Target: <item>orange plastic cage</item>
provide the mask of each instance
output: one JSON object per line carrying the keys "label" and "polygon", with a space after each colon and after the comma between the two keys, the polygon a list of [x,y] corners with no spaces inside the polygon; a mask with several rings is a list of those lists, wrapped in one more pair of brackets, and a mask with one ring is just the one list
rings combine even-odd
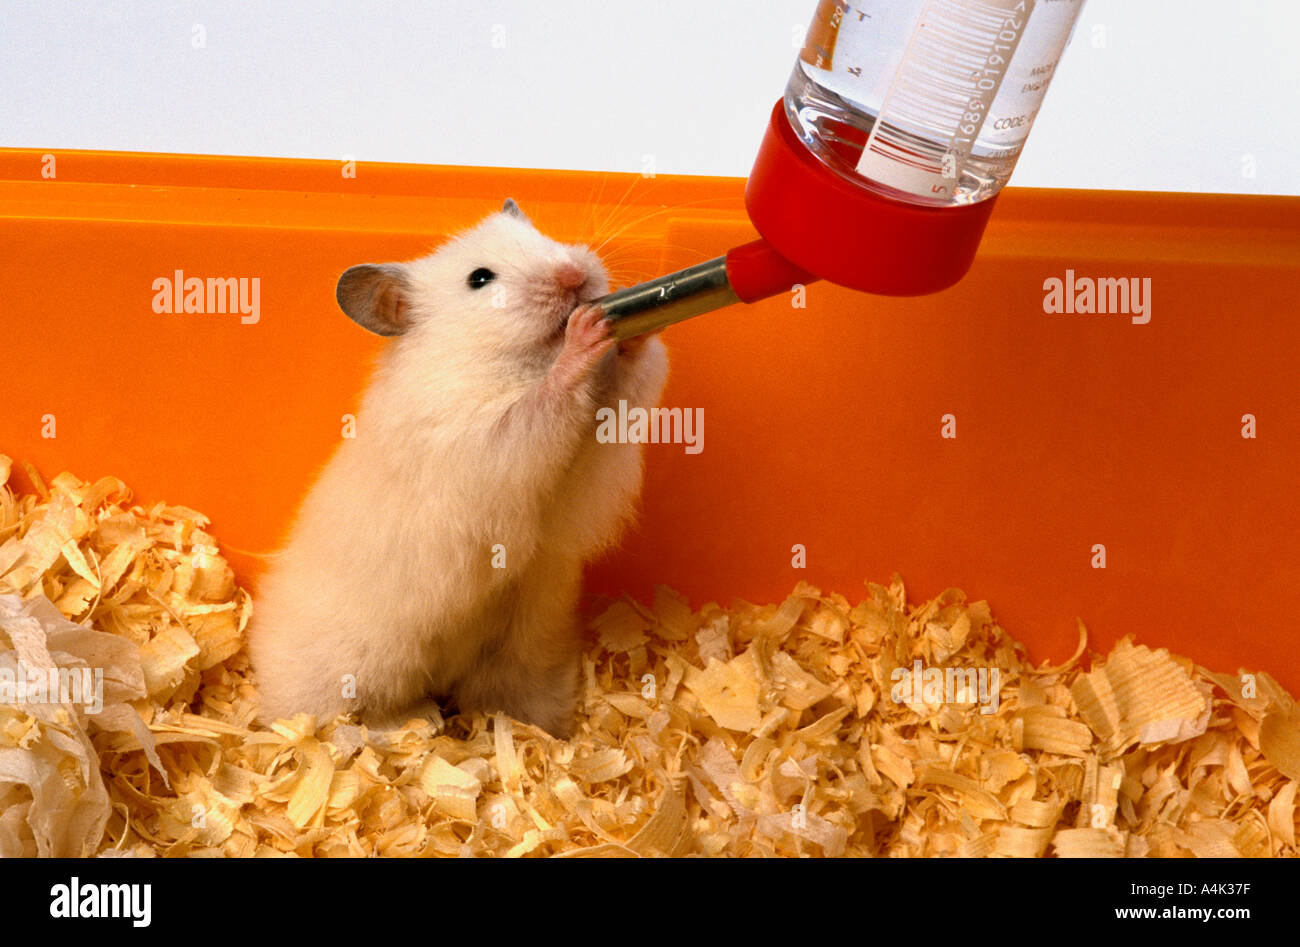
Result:
{"label": "orange plastic cage", "polygon": [[[1125,634],[1179,651],[1216,670],[1266,668],[1294,693],[1300,689],[1294,622],[1300,611],[1300,519],[1295,498],[1300,459],[1295,288],[1300,271],[1300,199],[1013,189],[1003,193],[971,274],[951,291],[914,299],[873,298],[826,284],[809,285],[803,309],[786,297],[716,312],[668,329],[673,371],[663,404],[704,411],[703,451],[690,455],[681,444],[650,445],[643,515],[620,549],[590,571],[588,593],[628,592],[646,601],[659,582],[703,600],[781,600],[800,579],[856,597],[864,582],[902,574],[916,600],[953,585],[990,602],[1001,623],[1040,659],[1063,659],[1074,649],[1080,617],[1100,651]],[[753,238],[740,179],[680,177],[180,156],[0,149],[0,264],[6,316],[0,377],[0,451],[52,475],[121,476],[144,502],[165,499],[205,511],[242,579],[255,585],[260,553],[274,549],[316,471],[329,457],[380,344],[340,314],[333,299],[337,274],[355,262],[414,258],[514,196],[542,230],[562,240],[611,240],[604,251],[625,283],[699,262]],[[155,279],[190,276],[260,279],[259,316],[154,313]],[[1046,313],[1044,284],[1071,271],[1077,279],[1150,278],[1150,322],[1119,314]],[[806,548],[806,568],[793,568],[795,544]]]}

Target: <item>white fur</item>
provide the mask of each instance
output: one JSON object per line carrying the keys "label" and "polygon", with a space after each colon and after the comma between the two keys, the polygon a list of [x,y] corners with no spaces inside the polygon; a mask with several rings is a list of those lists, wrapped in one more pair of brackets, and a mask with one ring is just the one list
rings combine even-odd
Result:
{"label": "white fur", "polygon": [[[357,711],[368,724],[392,724],[429,697],[454,699],[460,709],[502,710],[562,736],[571,733],[581,642],[575,619],[582,563],[615,542],[635,509],[643,472],[640,444],[597,444],[595,413],[601,405],[656,405],[667,374],[666,351],[656,336],[633,357],[610,352],[567,412],[536,414],[552,423],[526,424],[563,343],[563,322],[576,303],[596,298],[609,289],[602,265],[589,249],[547,239],[522,218],[500,212],[407,268],[413,326],[387,345],[361,403],[355,439],[344,439],[303,503],[288,542],[258,586],[249,642],[264,722],[305,711],[323,721],[343,711]],[[576,291],[561,289],[551,276],[564,260],[582,266],[588,280]],[[468,289],[466,278],[478,266],[493,269],[497,279],[479,290]],[[493,546],[504,546],[507,568],[493,568]],[[355,700],[343,697],[348,674],[355,680]]]}

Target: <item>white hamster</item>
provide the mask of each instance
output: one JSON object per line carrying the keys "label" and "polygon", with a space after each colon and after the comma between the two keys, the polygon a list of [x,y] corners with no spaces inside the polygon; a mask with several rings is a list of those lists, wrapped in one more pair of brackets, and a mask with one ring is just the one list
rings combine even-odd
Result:
{"label": "white hamster", "polygon": [[596,413],[601,406],[655,406],[668,371],[666,348],[656,335],[616,344],[602,310],[585,304],[609,292],[607,276],[596,254],[585,246],[560,244],[539,232],[511,199],[503,209],[414,263],[352,266],[339,280],[336,297],[346,314],[365,328],[394,338],[385,346],[357,413],[355,439],[344,439],[304,501],[287,542],[258,586],[248,642],[259,693],[259,719],[265,723],[304,711],[323,721],[349,710],[373,726],[395,726],[433,699],[467,710],[502,711],[565,738],[573,732],[582,640],[576,618],[582,563],[616,541],[638,504],[643,464],[641,444],[596,442]]}

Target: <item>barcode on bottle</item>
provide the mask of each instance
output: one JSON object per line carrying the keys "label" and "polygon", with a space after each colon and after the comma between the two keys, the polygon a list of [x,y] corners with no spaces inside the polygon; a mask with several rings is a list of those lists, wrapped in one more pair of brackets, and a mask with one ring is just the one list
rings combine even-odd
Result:
{"label": "barcode on bottle", "polygon": [[1014,56],[1036,0],[929,0],[922,12],[906,52],[883,103],[856,169],[860,174],[909,193],[942,198],[951,195]]}

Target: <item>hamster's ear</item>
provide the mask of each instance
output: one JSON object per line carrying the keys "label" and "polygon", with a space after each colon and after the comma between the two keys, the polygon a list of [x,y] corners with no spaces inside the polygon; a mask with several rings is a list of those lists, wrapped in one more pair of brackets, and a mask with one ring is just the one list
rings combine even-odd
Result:
{"label": "hamster's ear", "polygon": [[515,217],[525,222],[532,223],[520,208],[513,198],[507,198],[501,212]]}
{"label": "hamster's ear", "polygon": [[336,296],[339,306],[349,318],[368,330],[382,336],[394,336],[402,334],[410,326],[409,283],[406,266],[400,264],[362,264],[350,268],[340,277],[336,289]]}

